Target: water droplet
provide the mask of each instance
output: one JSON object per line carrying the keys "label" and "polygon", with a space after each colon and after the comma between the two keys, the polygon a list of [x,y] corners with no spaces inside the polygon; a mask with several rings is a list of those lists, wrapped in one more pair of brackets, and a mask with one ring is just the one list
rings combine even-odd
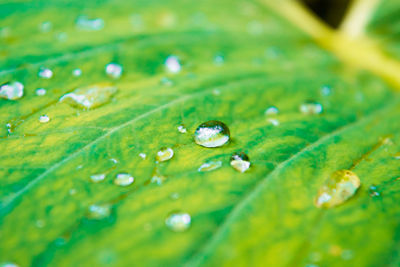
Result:
{"label": "water droplet", "polygon": [[166,179],[166,177],[165,176],[154,174],[156,175],[153,175],[151,179],[151,183],[156,183],[154,184],[161,185]]}
{"label": "water droplet", "polygon": [[139,156],[140,157],[143,159],[147,158],[146,157],[146,154],[144,153],[140,153]]}
{"label": "water droplet", "polygon": [[2,84],[0,87],[0,98],[2,98],[10,100],[15,100],[19,99],[23,96],[24,90],[23,92],[24,86],[21,82],[15,81],[14,82],[10,82]]}
{"label": "water droplet", "polygon": [[171,230],[175,232],[183,232],[187,230],[190,227],[191,223],[191,217],[188,213],[182,212],[176,212],[172,213],[166,218],[165,223],[167,227]]}
{"label": "water droplet", "polygon": [[170,194],[170,198],[173,200],[175,200],[179,199],[180,195],[179,197],[179,193],[175,192]]}
{"label": "water droplet", "polygon": [[264,113],[266,115],[275,115],[279,113],[279,112],[278,108],[274,106],[271,106],[267,108]]}
{"label": "water droplet", "polygon": [[90,178],[92,182],[96,183],[100,182],[104,180],[106,176],[105,174],[93,174],[95,175],[91,175]]}
{"label": "water droplet", "polygon": [[75,195],[77,192],[78,191],[74,188],[72,188],[69,190],[69,194],[71,195]]}
{"label": "water droplet", "polygon": [[77,68],[73,70],[72,73],[73,76],[78,77],[82,75],[82,70],[78,68]]}
{"label": "water droplet", "polygon": [[234,153],[231,157],[230,161],[230,165],[236,170],[243,173],[243,172],[247,171],[250,167],[250,161],[248,156],[244,152],[240,152],[238,153]]}
{"label": "water droplet", "polygon": [[347,170],[338,170],[333,173],[330,178],[325,181],[324,185],[321,186],[315,199],[315,205],[318,207],[328,208],[336,206],[342,204],[354,195],[360,186],[360,181],[357,175],[351,171]]}
{"label": "water droplet", "polygon": [[329,96],[331,93],[331,87],[326,85],[324,86],[322,86],[321,90],[321,94],[325,96]]}
{"label": "water droplet", "polygon": [[61,97],[59,101],[67,103],[72,106],[77,108],[84,109],[92,109],[100,106],[108,102],[112,96],[116,93],[117,89],[113,86],[102,84],[97,84],[83,88],[79,88],[70,93],[68,93]]}
{"label": "water droplet", "polygon": [[219,53],[215,55],[214,58],[214,64],[219,66],[220,64],[221,66],[224,62],[224,58],[223,54]]}
{"label": "water droplet", "polygon": [[118,162],[118,160],[114,158],[110,158],[110,161],[114,163],[115,164],[119,163]]}
{"label": "water droplet", "polygon": [[120,173],[119,175],[118,173],[114,181],[114,184],[121,186],[127,186],[131,185],[134,181],[134,177],[127,173]]}
{"label": "water droplet", "polygon": [[44,21],[46,22],[41,22],[43,23],[39,24],[39,30],[44,33],[51,31],[52,27],[52,23],[48,21]]}
{"label": "water droplet", "polygon": [[187,130],[183,125],[179,125],[177,128],[180,133],[186,133],[187,131]]}
{"label": "water droplet", "polygon": [[43,115],[39,117],[39,122],[42,123],[46,123],[50,121],[50,119],[48,115]]}
{"label": "water droplet", "polygon": [[46,89],[42,88],[37,88],[39,89],[36,89],[35,93],[37,94],[35,95],[42,96],[46,94]]}
{"label": "water droplet", "polygon": [[278,126],[280,124],[279,121],[280,120],[269,118],[270,119],[266,120],[274,126]]}
{"label": "water droplet", "polygon": [[368,190],[369,195],[372,197],[379,197],[381,195],[379,191],[378,190],[377,186],[373,185],[371,185]]}
{"label": "water droplet", "polygon": [[320,103],[312,101],[307,101],[300,105],[300,111],[304,114],[313,115],[322,113],[323,109],[322,105]]}
{"label": "water droplet", "polygon": [[400,152],[397,152],[394,156],[395,159],[399,160],[400,158]]}
{"label": "water droplet", "polygon": [[205,147],[219,147],[225,144],[229,141],[230,136],[230,132],[228,127],[223,123],[219,121],[208,121],[199,125],[195,132],[194,137],[195,142],[199,145]]}
{"label": "water droplet", "polygon": [[38,76],[45,79],[49,79],[53,77],[53,71],[48,68],[42,67],[39,69]]}
{"label": "water droplet", "polygon": [[179,73],[181,69],[181,65],[177,56],[171,55],[170,56],[169,55],[165,61],[165,65],[168,72],[173,73]]}
{"label": "water droplet", "polygon": [[222,92],[218,89],[213,89],[212,93],[214,94],[212,95],[219,96],[221,93]]}
{"label": "water droplet", "polygon": [[84,15],[82,15],[78,17],[76,21],[76,26],[80,29],[88,31],[96,31],[100,30],[104,28],[104,23],[103,19],[99,18],[96,18],[90,19],[86,16]]}
{"label": "water droplet", "polygon": [[161,148],[159,152],[158,150],[156,157],[156,161],[161,162],[166,161],[172,158],[174,154],[174,152],[172,148]]}
{"label": "water droplet", "polygon": [[220,161],[210,161],[201,165],[198,169],[199,172],[203,172],[210,171],[220,168],[222,166],[222,162]]}
{"label": "water droplet", "polygon": [[11,262],[2,262],[4,263],[0,263],[0,267],[18,267],[20,266],[16,264]]}
{"label": "water droplet", "polygon": [[60,33],[56,33],[55,36],[56,40],[60,42],[65,42],[68,38],[68,37],[67,33],[63,32],[58,32]]}
{"label": "water droplet", "polygon": [[96,205],[98,204],[94,204],[89,206],[88,211],[87,218],[97,220],[105,219],[111,215],[111,206],[108,204]]}
{"label": "water droplet", "polygon": [[120,78],[122,74],[123,70],[123,69],[122,65],[115,63],[110,63],[106,65],[105,70],[106,74],[110,77],[116,79]]}

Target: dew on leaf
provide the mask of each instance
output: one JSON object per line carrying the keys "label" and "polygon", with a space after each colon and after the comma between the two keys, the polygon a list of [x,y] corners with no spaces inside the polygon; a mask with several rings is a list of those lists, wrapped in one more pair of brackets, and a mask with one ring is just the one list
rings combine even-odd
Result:
{"label": "dew on leaf", "polygon": [[139,156],[140,157],[143,159],[147,158],[146,157],[146,154],[144,153],[140,153]]}
{"label": "dew on leaf", "polygon": [[104,23],[103,19],[99,18],[95,18],[91,19],[84,15],[82,15],[77,18],[76,23],[77,28],[88,31],[96,31],[100,30],[104,28]]}
{"label": "dew on leaf", "polygon": [[46,94],[46,89],[42,88],[37,88],[35,92],[37,96],[42,96]]}
{"label": "dew on leaf", "polygon": [[300,110],[303,114],[312,115],[318,114],[322,113],[323,109],[322,105],[320,103],[313,101],[307,101],[300,105]]}
{"label": "dew on leaf", "polygon": [[119,163],[118,162],[118,160],[114,158],[110,158],[110,161],[114,163],[115,164]]}
{"label": "dew on leaf", "polygon": [[168,72],[173,73],[179,73],[181,69],[181,65],[179,60],[177,56],[171,55],[167,57],[164,64]]}
{"label": "dew on leaf", "polygon": [[110,63],[106,65],[105,70],[106,74],[110,77],[116,79],[120,78],[122,74],[123,70],[123,69],[122,65],[115,63]]}
{"label": "dew on leaf", "polygon": [[104,180],[106,176],[106,174],[95,174],[90,176],[90,180],[95,183],[96,183],[100,182]]}
{"label": "dew on leaf", "polygon": [[131,185],[134,181],[134,177],[127,173],[119,173],[121,174],[117,174],[115,179],[114,180],[114,184],[118,185],[119,186],[127,186]]}
{"label": "dew on leaf", "polygon": [[42,220],[36,220],[35,225],[37,228],[43,228],[45,226],[45,222]]}
{"label": "dew on leaf", "polygon": [[43,115],[39,117],[39,122],[42,123],[46,123],[50,121],[50,119],[48,115]]}
{"label": "dew on leaf", "polygon": [[271,106],[267,108],[264,113],[266,115],[274,115],[278,114],[279,111],[277,107],[273,106]]}
{"label": "dew on leaf", "polygon": [[349,170],[338,170],[333,173],[325,182],[320,188],[317,195],[315,199],[315,205],[320,208],[330,208],[341,204],[345,202],[354,195],[360,186],[360,180],[357,175],[353,172]]}
{"label": "dew on leaf", "polygon": [[154,175],[153,175],[150,182],[153,183],[158,184],[156,185],[161,185],[166,179],[166,177],[161,175],[156,174]]}
{"label": "dew on leaf", "polygon": [[321,94],[325,96],[329,96],[331,93],[331,87],[326,85],[325,85],[323,86],[322,86],[321,90]]}
{"label": "dew on leaf", "polygon": [[79,88],[70,93],[68,93],[62,96],[59,101],[64,102],[74,107],[81,109],[92,109],[100,106],[110,101],[111,97],[115,94],[117,90],[116,87],[105,84],[96,84],[83,88]]}
{"label": "dew on leaf", "polygon": [[208,121],[199,125],[195,132],[194,137],[195,142],[199,145],[205,147],[219,147],[225,144],[229,141],[230,136],[230,132],[228,127],[224,123],[217,121],[211,120],[213,121]]}
{"label": "dew on leaf", "polygon": [[163,77],[160,81],[160,82],[162,85],[171,86],[174,84],[172,80],[166,77]]}
{"label": "dew on leaf", "polygon": [[46,33],[50,31],[51,31],[52,27],[52,23],[50,21],[46,21],[39,24],[39,30],[44,33]]}
{"label": "dew on leaf", "polygon": [[187,131],[187,130],[183,125],[179,125],[177,128],[180,133],[186,133]]}
{"label": "dew on leaf", "polygon": [[188,213],[182,212],[173,212],[167,217],[165,221],[165,226],[166,224],[167,228],[175,232],[183,232],[187,230],[191,225],[191,217]]}
{"label": "dew on leaf", "polygon": [[77,68],[73,70],[72,73],[73,76],[78,77],[82,75],[82,70],[78,68]]}
{"label": "dew on leaf", "polygon": [[214,170],[220,168],[222,166],[222,162],[220,161],[208,161],[210,162],[203,163],[198,169],[199,172],[205,172]]}
{"label": "dew on leaf", "polygon": [[174,154],[174,152],[172,148],[166,147],[165,148],[161,148],[157,153],[156,156],[156,160],[157,162],[161,162],[166,161],[172,158]]}
{"label": "dew on leaf", "polygon": [[77,192],[78,191],[74,188],[72,188],[69,190],[69,194],[71,195],[75,195]]}
{"label": "dew on leaf", "polygon": [[175,200],[179,199],[180,195],[179,197],[179,193],[175,192],[170,194],[170,198],[173,200]]}
{"label": "dew on leaf", "polygon": [[369,195],[374,198],[374,197],[377,198],[375,197],[380,197],[381,195],[377,187],[378,186],[372,185],[371,185],[368,190]]}
{"label": "dew on leaf", "polygon": [[230,165],[237,171],[242,173],[246,171],[250,168],[250,160],[248,156],[248,155],[243,152],[238,152],[240,153],[234,153],[231,157],[230,161]]}
{"label": "dew on leaf", "polygon": [[50,69],[49,68],[41,67],[38,72],[38,75],[40,78],[49,79],[53,77],[53,71]]}
{"label": "dew on leaf", "polygon": [[267,121],[273,125],[274,126],[278,126],[280,124],[279,121],[279,120],[271,118],[270,117]]}
{"label": "dew on leaf", "polygon": [[89,206],[88,211],[87,218],[97,220],[105,219],[111,215],[111,209],[112,209],[111,205],[107,204],[97,205],[98,204],[94,204]]}
{"label": "dew on leaf", "polygon": [[14,82],[8,82],[1,85],[0,86],[0,98],[2,98],[10,100],[15,100],[19,99],[23,96],[24,92],[24,85],[21,83],[17,81],[12,81]]}
{"label": "dew on leaf", "polygon": [[224,56],[220,53],[219,53],[215,55],[214,58],[214,64],[217,65],[222,65],[224,62]]}

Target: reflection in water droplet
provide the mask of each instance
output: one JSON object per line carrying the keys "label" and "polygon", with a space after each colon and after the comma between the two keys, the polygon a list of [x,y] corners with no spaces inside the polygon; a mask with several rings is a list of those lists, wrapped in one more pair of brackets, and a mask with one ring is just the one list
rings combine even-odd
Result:
{"label": "reflection in water droplet", "polygon": [[120,78],[122,74],[123,70],[123,69],[122,65],[114,63],[110,63],[106,65],[105,70],[106,74],[110,77],[116,79]]}
{"label": "reflection in water droplet", "polygon": [[159,152],[158,150],[156,157],[156,161],[161,162],[166,161],[172,158],[174,154],[174,150],[173,152],[172,148],[161,148]]}
{"label": "reflection in water droplet", "polygon": [[201,124],[196,130],[194,135],[194,139],[197,144],[204,147],[219,147],[225,144],[229,141],[230,136],[230,132],[228,127],[223,123],[219,121],[208,121]]}
{"label": "reflection in water droplet", "polygon": [[339,205],[343,203],[354,195],[360,186],[360,181],[358,177],[354,172],[347,170],[338,170],[333,173],[330,178],[325,181],[324,185],[321,186],[315,199],[315,204],[317,207],[330,208]]}
{"label": "reflection in water droplet", "polygon": [[272,124],[272,125],[277,126],[280,124],[279,121],[280,120],[269,118],[267,121]]}
{"label": "reflection in water droplet", "polygon": [[121,174],[117,174],[116,178],[114,180],[114,184],[118,185],[119,186],[127,186],[131,185],[134,181],[134,177],[127,173],[119,173]]}
{"label": "reflection in water droplet", "polygon": [[73,70],[72,73],[73,76],[78,77],[82,75],[82,70],[78,68],[77,68]]}
{"label": "reflection in water droplet", "polygon": [[377,186],[373,185],[371,185],[368,190],[369,195],[372,197],[377,197],[381,196],[380,192],[378,190]]}
{"label": "reflection in water droplet", "polygon": [[230,161],[230,165],[236,170],[242,173],[246,171],[250,168],[250,161],[248,155],[243,152],[239,152],[241,153],[234,153],[231,157]]}
{"label": "reflection in water droplet", "polygon": [[110,101],[110,99],[117,91],[116,87],[111,86],[103,84],[97,84],[83,88],[79,88],[70,93],[68,93],[61,97],[59,101],[67,103],[72,106],[77,108],[84,109],[92,109],[100,106]]}
{"label": "reflection in water droplet", "polygon": [[48,115],[43,115],[39,117],[39,122],[42,123],[46,123],[50,121],[50,119]]}
{"label": "reflection in water droplet", "polygon": [[220,161],[210,161],[201,165],[198,169],[199,172],[203,172],[210,171],[220,168],[222,166],[222,162]]}
{"label": "reflection in water droplet", "polygon": [[181,69],[181,65],[177,56],[171,55],[169,56],[168,56],[164,63],[168,72],[173,73],[179,73]]}
{"label": "reflection in water droplet", "polygon": [[320,103],[312,101],[307,101],[300,105],[300,111],[304,114],[313,115],[322,113],[323,109],[322,105]]}
{"label": "reflection in water droplet", "polygon": [[166,177],[165,176],[154,174],[156,175],[153,175],[150,182],[153,183],[158,184],[156,185],[161,185],[166,179]]}
{"label": "reflection in water droplet", "polygon": [[271,106],[267,108],[264,113],[266,115],[274,115],[278,114],[279,111],[277,107],[273,106]]}
{"label": "reflection in water droplet", "polygon": [[167,227],[171,230],[175,232],[183,232],[187,230],[190,227],[191,223],[191,217],[188,213],[182,212],[176,212],[172,213],[166,218],[165,223]]}
{"label": "reflection in water droplet", "polygon": [[181,125],[177,127],[178,131],[181,133],[186,133],[187,131],[187,129],[183,126]]}
{"label": "reflection in water droplet", "polygon": [[47,68],[42,67],[39,69],[38,76],[42,78],[48,79],[52,78],[53,74],[52,70],[51,70]]}
{"label": "reflection in water droplet", "polygon": [[97,220],[105,219],[111,215],[111,206],[108,204],[96,205],[98,204],[94,204],[89,206],[88,211],[87,218]]}
{"label": "reflection in water droplet", "polygon": [[35,93],[37,94],[35,95],[42,96],[46,94],[46,90],[43,88],[39,88],[37,89],[36,89]]}
{"label": "reflection in water droplet", "polygon": [[93,174],[95,175],[91,175],[90,178],[92,182],[96,183],[100,182],[104,180],[106,176],[105,174]]}
{"label": "reflection in water droplet", "polygon": [[82,15],[77,18],[76,23],[77,28],[84,30],[91,31],[96,31],[100,30],[104,28],[104,21],[100,18],[89,19],[87,16],[83,15]]}
{"label": "reflection in water droplet", "polygon": [[146,157],[146,154],[144,153],[140,153],[139,156],[143,159],[147,158]]}
{"label": "reflection in water droplet", "polygon": [[0,98],[2,98],[10,100],[15,100],[19,99],[23,96],[24,90],[23,92],[24,86],[21,82],[15,81],[14,82],[10,82],[2,84],[0,87]]}

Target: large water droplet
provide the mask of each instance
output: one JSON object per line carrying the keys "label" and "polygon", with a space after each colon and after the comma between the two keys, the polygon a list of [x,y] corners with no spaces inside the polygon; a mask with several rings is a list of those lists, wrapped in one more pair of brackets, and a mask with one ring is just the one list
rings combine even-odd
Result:
{"label": "large water droplet", "polygon": [[83,88],[79,88],[72,92],[66,94],[60,98],[60,102],[64,102],[74,107],[82,109],[92,109],[100,106],[110,101],[110,99],[117,91],[116,87],[104,84],[97,84]]}
{"label": "large water droplet", "polygon": [[273,106],[271,106],[267,108],[264,113],[266,115],[274,115],[278,114],[279,111],[277,107]]}
{"label": "large water droplet", "polygon": [[43,115],[39,117],[39,122],[42,123],[46,123],[50,121],[50,119],[48,115]]}
{"label": "large water droplet", "polygon": [[106,174],[93,174],[95,175],[91,175],[90,178],[92,182],[96,183],[100,182],[104,180],[106,176]]}
{"label": "large water droplet", "polygon": [[231,157],[230,161],[230,165],[236,170],[243,173],[243,172],[247,171],[250,167],[250,161],[248,155],[243,152],[239,152],[241,153],[234,153]]}
{"label": "large water droplet", "polygon": [[208,121],[201,124],[196,130],[194,135],[194,139],[197,144],[204,147],[219,147],[223,145],[229,141],[230,136],[230,132],[228,127],[223,123],[219,121]]}
{"label": "large water droplet", "polygon": [[97,220],[105,219],[111,215],[111,209],[112,207],[108,204],[96,205],[98,204],[94,204],[90,206],[89,205],[87,218]]}
{"label": "large water droplet", "polygon": [[90,31],[96,31],[100,30],[104,28],[104,23],[103,19],[99,18],[90,19],[86,16],[84,15],[82,15],[78,17],[76,21],[76,26],[80,29]]}
{"label": "large water droplet", "polygon": [[330,208],[339,205],[343,203],[354,195],[360,186],[360,181],[358,177],[354,172],[347,170],[338,170],[333,173],[330,178],[325,181],[324,185],[321,186],[315,199],[315,204],[317,207]]}
{"label": "large water droplet", "polygon": [[323,109],[322,105],[320,103],[313,101],[307,101],[300,105],[300,111],[304,114],[313,115],[322,113]]}
{"label": "large water droplet", "polygon": [[222,166],[222,162],[220,161],[208,161],[210,162],[203,163],[198,169],[199,172],[203,172],[210,171],[220,168]]}
{"label": "large water droplet", "polygon": [[106,65],[105,70],[106,74],[110,77],[116,79],[120,78],[122,74],[123,70],[123,69],[122,65],[114,63],[110,63]]}
{"label": "large water droplet", "polygon": [[156,161],[161,162],[166,161],[172,158],[174,154],[174,153],[173,149],[168,147],[169,148],[161,148],[157,153],[156,157]]}
{"label": "large water droplet", "polygon": [[48,68],[42,67],[39,69],[38,76],[45,79],[49,79],[52,78],[53,74],[52,70],[51,70]]}
{"label": "large water droplet", "polygon": [[191,223],[191,217],[188,213],[182,212],[176,212],[172,213],[166,218],[165,223],[167,227],[171,230],[175,232],[183,232],[187,230],[190,227]]}
{"label": "large water droplet", "polygon": [[37,94],[35,95],[42,96],[46,94],[46,90],[43,88],[39,88],[37,89],[36,89],[35,93]]}
{"label": "large water droplet", "polygon": [[165,65],[168,72],[173,73],[179,73],[181,69],[181,65],[177,56],[171,55],[170,56],[169,55],[165,61]]}
{"label": "large water droplet", "polygon": [[24,86],[21,82],[15,81],[14,82],[10,82],[2,84],[0,87],[0,98],[2,98],[10,100],[15,100],[19,99],[23,96],[24,90],[23,92]]}
{"label": "large water droplet", "polygon": [[127,186],[131,185],[134,181],[134,177],[127,173],[119,173],[121,174],[117,174],[116,179],[115,177],[114,184],[115,184],[119,186]]}

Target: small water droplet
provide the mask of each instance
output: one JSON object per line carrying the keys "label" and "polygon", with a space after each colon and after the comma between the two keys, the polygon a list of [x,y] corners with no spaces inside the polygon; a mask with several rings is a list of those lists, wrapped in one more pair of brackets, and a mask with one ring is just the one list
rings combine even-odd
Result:
{"label": "small water droplet", "polygon": [[212,95],[219,96],[221,93],[222,92],[218,89],[213,89],[212,93],[214,94]]}
{"label": "small water droplet", "polygon": [[177,56],[171,55],[170,56],[169,55],[165,61],[165,65],[168,72],[173,73],[179,73],[181,69],[181,65],[179,60]]}
{"label": "small water droplet", "polygon": [[108,85],[102,84],[97,84],[83,88],[79,88],[70,93],[68,93],[61,97],[59,101],[67,103],[72,106],[77,108],[84,109],[92,109],[100,106],[110,101],[110,99],[117,91],[116,87]]}
{"label": "small water droplet", "polygon": [[48,115],[43,115],[39,117],[39,122],[42,123],[46,123],[50,121],[50,119]]}
{"label": "small water droplet", "polygon": [[172,158],[174,154],[174,153],[173,149],[168,147],[169,148],[161,148],[157,153],[156,157],[156,161],[161,162],[166,161]]}
{"label": "small water droplet", "polygon": [[162,85],[171,86],[174,84],[172,80],[166,77],[163,77],[160,81],[160,82]]}
{"label": "small water droplet", "polygon": [[208,121],[199,125],[195,132],[194,137],[195,142],[199,145],[205,147],[219,147],[225,144],[229,141],[230,136],[230,132],[228,127],[224,123],[217,121],[211,120],[213,121]]}
{"label": "small water droplet", "polygon": [[380,192],[378,190],[377,186],[373,185],[371,185],[368,190],[369,195],[372,197],[377,197],[381,196]]}
{"label": "small water droplet", "polygon": [[325,182],[320,188],[317,195],[315,199],[315,204],[317,207],[330,208],[342,204],[354,195],[360,186],[360,181],[358,177],[354,172],[347,170],[338,170],[333,173]]}
{"label": "small water droplet", "polygon": [[65,42],[68,38],[68,37],[67,33],[63,32],[58,32],[60,33],[56,33],[55,36],[56,40],[60,42]]}
{"label": "small water droplet", "polygon": [[264,113],[266,115],[275,115],[279,113],[279,112],[278,108],[274,106],[271,106],[267,108]]}
{"label": "small water droplet", "polygon": [[0,263],[0,267],[18,267],[20,266],[16,264],[11,262],[2,262],[4,263]]}
{"label": "small water droplet", "polygon": [[188,213],[182,212],[173,212],[166,218],[165,223],[167,227],[171,230],[175,232],[183,232],[187,230],[190,227],[191,223],[191,217]]}
{"label": "small water droplet", "polygon": [[89,206],[88,211],[87,218],[97,220],[101,220],[106,218],[110,216],[111,214],[111,209],[112,207],[108,204],[96,205],[98,204],[94,204]]}
{"label": "small water droplet", "polygon": [[49,21],[44,21],[46,22],[41,22],[43,23],[39,24],[39,30],[44,33],[51,31],[52,27],[52,23]]}
{"label": "small water droplet", "polygon": [[153,183],[158,184],[156,185],[161,185],[166,179],[166,177],[165,176],[154,174],[156,175],[153,175],[150,182]]}
{"label": "small water droplet", "polygon": [[15,100],[19,99],[23,96],[24,92],[24,85],[21,83],[17,81],[13,81],[15,82],[9,82],[5,83],[0,86],[0,98],[2,98],[10,100]]}
{"label": "small water droplet", "polygon": [[93,174],[95,175],[91,175],[90,178],[92,182],[96,183],[100,182],[104,180],[106,176],[106,174]]}
{"label": "small water droplet", "polygon": [[180,195],[179,197],[179,193],[175,192],[170,194],[170,198],[173,200],[175,200],[179,199]]}
{"label": "small water droplet", "polygon": [[53,71],[48,68],[42,67],[41,67],[38,72],[38,76],[45,79],[49,79],[53,77]]}
{"label": "small water droplet", "polygon": [[36,89],[35,93],[37,94],[35,95],[42,96],[46,94],[46,89],[42,88],[37,88],[39,89]]}
{"label": "small water droplet", "polygon": [[331,87],[326,85],[325,85],[323,86],[322,86],[321,90],[321,94],[325,96],[329,96],[331,93]]}
{"label": "small water droplet", "polygon": [[307,101],[300,105],[300,110],[303,114],[312,115],[318,114],[322,113],[323,109],[322,105],[320,103],[312,101]]}
{"label": "small water droplet", "polygon": [[147,158],[146,157],[146,154],[144,153],[140,153],[139,156],[140,157],[143,159]]}
{"label": "small water droplet", "polygon": [[73,70],[72,73],[73,76],[78,77],[82,75],[82,70],[78,68],[77,68]]}
{"label": "small water droplet", "polygon": [[219,53],[215,55],[214,58],[214,64],[219,66],[220,64],[221,66],[224,62],[224,58],[223,54]]}
{"label": "small water droplet", "polygon": [[105,70],[106,74],[110,77],[116,79],[120,78],[122,74],[123,70],[123,69],[122,65],[115,63],[110,63],[106,65]]}
{"label": "small water droplet", "polygon": [[104,27],[104,23],[103,19],[99,18],[96,18],[90,19],[86,16],[84,15],[82,15],[77,18],[76,23],[77,28],[88,31],[95,31],[102,30]]}
{"label": "small water droplet", "polygon": [[397,152],[394,156],[395,159],[399,160],[400,158],[400,152]]}
{"label": "small water droplet", "polygon": [[240,152],[238,153],[234,153],[231,157],[230,161],[230,165],[236,170],[242,173],[246,171],[250,168],[250,161],[248,156],[244,152]]}
{"label": "small water droplet", "polygon": [[187,131],[187,130],[183,125],[179,125],[177,128],[180,133],[186,133]]}
{"label": "small water droplet", "polygon": [[279,121],[280,120],[269,118],[270,119],[266,120],[274,126],[278,126],[280,124]]}
{"label": "small water droplet", "polygon": [[114,184],[115,184],[119,186],[127,186],[131,185],[134,181],[134,177],[127,173],[119,173],[121,174],[117,174],[116,179],[115,177]]}
{"label": "small water droplet", "polygon": [[77,192],[78,191],[74,188],[72,188],[69,190],[69,194],[71,195],[75,195]]}
{"label": "small water droplet", "polygon": [[203,172],[210,171],[220,168],[222,166],[222,162],[220,161],[208,161],[210,162],[203,163],[198,169],[199,172]]}

